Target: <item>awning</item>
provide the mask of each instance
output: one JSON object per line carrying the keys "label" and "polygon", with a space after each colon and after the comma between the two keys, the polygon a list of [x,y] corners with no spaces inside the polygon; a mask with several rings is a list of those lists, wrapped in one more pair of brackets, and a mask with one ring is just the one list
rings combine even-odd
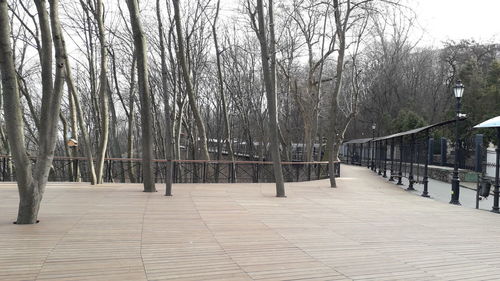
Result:
{"label": "awning", "polygon": [[473,127],[474,128],[491,128],[500,127],[500,116],[499,116],[492,118],[481,123]]}

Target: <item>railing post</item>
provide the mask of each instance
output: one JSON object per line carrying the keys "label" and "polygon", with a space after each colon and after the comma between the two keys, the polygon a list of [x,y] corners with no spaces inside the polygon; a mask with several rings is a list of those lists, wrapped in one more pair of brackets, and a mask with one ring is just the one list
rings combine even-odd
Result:
{"label": "railing post", "polygon": [[426,130],[427,144],[427,155],[424,169],[424,173],[423,182],[424,188],[423,192],[421,196],[424,197],[430,197],[428,193],[428,170],[429,160],[431,157],[433,153],[432,147],[431,144],[431,140],[429,136],[429,130]]}
{"label": "railing post", "polygon": [[383,157],[384,162],[383,173],[383,177],[386,178],[387,178],[387,140],[384,140]]}
{"label": "railing post", "polygon": [[172,174],[173,180],[172,178],[173,182],[174,183],[178,183],[177,177],[178,173],[177,172],[177,162],[172,162],[172,166],[173,166],[172,170],[173,170]]}
{"label": "railing post", "polygon": [[257,183],[259,182],[259,172],[260,164],[258,163],[256,164],[255,165],[255,175],[254,182]]}
{"label": "railing post", "polygon": [[397,185],[403,185],[402,180],[403,175],[402,172],[403,154],[403,136],[400,137],[399,151],[400,157],[398,176],[398,180]]}
{"label": "railing post", "polygon": [[2,164],[2,181],[6,181],[7,175],[7,164],[6,166],[7,157],[5,157],[4,159],[3,157]]}
{"label": "railing post", "polygon": [[230,167],[231,165],[231,183],[235,183],[236,181],[236,171],[237,173],[236,163],[232,162],[231,161]]}
{"label": "railing post", "polygon": [[203,176],[202,181],[204,183],[206,183],[207,177],[207,162],[203,162],[203,166],[202,167],[203,171],[201,172],[203,172]]}
{"label": "railing post", "polygon": [[382,141],[378,141],[378,165],[377,163],[378,167],[378,175],[382,175],[382,152],[383,148],[382,145]]}
{"label": "railing post", "polygon": [[311,164],[309,163],[305,164],[307,165],[307,180],[310,181],[311,181]]}
{"label": "railing post", "polygon": [[478,173],[482,172],[482,160],[483,152],[482,154],[483,148],[483,138],[484,138],[483,134],[476,134],[474,139],[475,141],[475,172],[479,172]]}
{"label": "railing post", "polygon": [[394,181],[394,146],[395,140],[393,137],[391,140],[391,148],[390,152],[391,162],[390,166],[391,165],[389,181]]}
{"label": "railing post", "polygon": [[195,162],[191,162],[192,168],[192,182],[194,183],[198,183],[199,179],[198,171],[198,167],[196,165],[197,163]]}
{"label": "railing post", "polygon": [[410,168],[408,180],[409,180],[409,185],[407,189],[409,191],[415,190],[413,186],[414,185],[413,166],[414,162],[415,146],[415,134],[412,134],[411,136],[410,155]]}

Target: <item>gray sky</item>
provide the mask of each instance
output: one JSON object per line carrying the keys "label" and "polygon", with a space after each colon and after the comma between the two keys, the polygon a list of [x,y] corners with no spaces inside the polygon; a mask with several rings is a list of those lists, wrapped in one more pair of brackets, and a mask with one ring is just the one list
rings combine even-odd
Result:
{"label": "gray sky", "polygon": [[[442,46],[442,42],[447,40],[474,39],[480,42],[498,41],[500,38],[500,0],[405,0],[407,4],[416,12],[418,19],[418,23],[425,33],[417,32],[414,41],[421,37],[420,46],[434,46],[438,47]],[[234,10],[240,0],[221,0],[221,5],[223,10],[228,11]]]}
{"label": "gray sky", "polygon": [[440,46],[442,41],[449,39],[455,40],[472,38],[481,42],[497,41],[500,37],[500,0],[408,0],[409,4],[413,7],[418,16],[418,22],[425,31],[422,40],[421,45],[431,45]]}

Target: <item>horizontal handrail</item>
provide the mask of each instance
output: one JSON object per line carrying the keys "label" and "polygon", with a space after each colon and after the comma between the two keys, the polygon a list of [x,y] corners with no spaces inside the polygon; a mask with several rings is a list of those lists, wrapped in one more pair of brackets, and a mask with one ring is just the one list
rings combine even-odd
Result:
{"label": "horizontal handrail", "polygon": [[[180,160],[176,159],[171,160],[163,159],[154,159],[151,161],[162,163],[168,162],[185,163],[200,163],[229,164],[233,163],[238,164],[258,164],[271,165],[275,163],[272,161],[248,161],[234,160],[236,161],[228,160],[202,160],[186,159]],[[282,161],[281,164],[289,165],[320,164],[328,164],[328,161]],[[134,162],[141,162],[144,160],[141,158],[116,158],[111,157],[103,159],[106,161],[111,161]],[[54,156],[53,160],[83,160],[87,162],[88,158],[79,156],[78,157],[62,156]],[[6,155],[0,155],[0,158],[12,158],[12,156]],[[30,156],[29,159],[36,160],[37,156]],[[333,163],[340,163],[340,161],[336,161]]]}

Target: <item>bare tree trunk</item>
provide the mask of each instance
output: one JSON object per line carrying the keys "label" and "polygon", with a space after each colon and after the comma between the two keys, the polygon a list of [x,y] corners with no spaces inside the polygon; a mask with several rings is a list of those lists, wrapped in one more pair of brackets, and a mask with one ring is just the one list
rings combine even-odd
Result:
{"label": "bare tree trunk", "polygon": [[[70,113],[71,138],[74,139],[78,144],[78,123],[76,106],[74,100],[73,94],[71,89],[69,89],[68,94]],[[74,166],[73,164],[73,172],[72,177],[75,182],[80,182],[80,171],[79,167],[76,163]],[[70,149],[69,153],[70,157],[78,157],[77,147],[72,148],[74,149]],[[66,67],[66,81],[71,78],[69,77],[70,73],[68,70],[69,66],[69,62],[67,60]],[[65,51],[66,53],[66,48],[64,45]]]}
{"label": "bare tree trunk", "polygon": [[[135,78],[136,60],[135,56],[133,57],[130,73],[130,81],[129,98],[128,113],[129,111],[128,122],[127,147],[127,156],[129,159],[133,158],[134,136],[135,118],[134,107],[135,93],[134,95],[135,83]],[[137,175],[135,167],[133,161],[129,161],[128,164],[129,180],[133,183],[137,181]]]}
{"label": "bare tree trunk", "polygon": [[154,121],[151,111],[151,101],[149,84],[148,69],[147,52],[146,39],[142,27],[137,0],[127,0],[127,5],[129,9],[131,22],[134,38],[135,54],[137,58],[138,78],[138,83],[141,106],[142,148],[143,178],[144,192],[156,192],[153,170],[153,132],[152,125]]}
{"label": "bare tree trunk", "polygon": [[276,86],[276,72],[275,49],[274,27],[273,12],[273,4],[272,0],[269,1],[269,27],[270,33],[269,50],[268,47],[268,39],[267,41],[264,13],[262,0],[257,0],[258,28],[258,36],[261,48],[261,56],[267,100],[267,104],[269,119],[270,145],[271,155],[273,159],[274,173],[276,184],[276,197],[285,197],[284,179],[282,170],[280,153],[279,148],[279,143],[277,105]]}
{"label": "bare tree trunk", "polygon": [[[67,157],[71,157],[71,150],[69,146],[67,145],[67,141],[69,140],[67,132],[69,131],[67,121],[65,117],[61,111],[59,115],[62,124],[63,126],[63,145],[65,153]],[[68,171],[67,175],[68,177],[68,181],[73,181],[73,165],[69,164],[71,165],[68,165]],[[63,169],[63,174],[66,173],[65,169],[64,171]]]}
{"label": "bare tree trunk", "polygon": [[162,78],[163,96],[164,100],[165,120],[166,131],[165,134],[165,156],[167,161],[166,164],[166,185],[165,196],[172,196],[172,184],[173,180],[172,178],[173,170],[174,146],[175,145],[172,130],[172,124],[170,104],[169,98],[169,94],[167,90],[168,84],[166,55],[165,51],[164,40],[164,34],[163,27],[161,19],[160,4],[160,0],[156,0],[156,4],[157,16],[159,36],[160,50],[161,60]]}
{"label": "bare tree trunk", "polygon": [[96,9],[94,16],[97,23],[100,46],[100,67],[99,90],[99,103],[101,111],[100,117],[101,119],[101,133],[97,158],[97,183],[99,184],[103,183],[104,161],[106,155],[109,137],[109,100],[107,92],[108,88],[107,73],[107,43],[105,33],[104,22],[103,7],[102,0],[96,0]]}
{"label": "bare tree trunk", "polygon": [[174,8],[174,17],[176,28],[177,33],[178,49],[178,59],[182,69],[183,77],[185,81],[186,90],[188,95],[189,99],[190,106],[194,116],[198,130],[200,140],[202,148],[203,159],[210,160],[210,157],[208,149],[206,132],[204,123],[198,109],[196,102],[193,85],[191,79],[188,68],[185,56],[186,56],[184,48],[184,40],[182,32],[182,28],[180,18],[179,4],[180,0],[172,0]]}
{"label": "bare tree trunk", "polygon": [[346,44],[346,38],[347,20],[349,16],[349,9],[344,19],[342,19],[338,0],[333,0],[335,22],[336,24],[337,34],[339,41],[338,54],[337,59],[335,84],[331,99],[330,120],[330,126],[328,142],[329,144],[327,148],[329,152],[328,158],[329,164],[330,185],[332,188],[336,186],[334,162],[338,161],[339,141],[339,122],[337,119],[338,109],[338,97],[342,88],[344,63]]}
{"label": "bare tree trunk", "polygon": [[90,138],[86,126],[85,121],[83,117],[83,113],[81,108],[80,101],[78,96],[76,87],[75,87],[71,72],[71,68],[68,62],[66,64],[66,74],[67,72],[66,81],[67,85],[73,100],[76,111],[76,114],[82,136],[83,146],[83,150],[88,162],[88,167],[90,175],[90,181],[91,185],[97,184],[97,178],[94,165],[92,153],[92,147],[90,142]]}
{"label": "bare tree trunk", "polygon": [[219,48],[216,25],[219,13],[220,7],[220,0],[217,0],[216,12],[212,28],[213,37],[215,49],[217,65],[217,74],[219,85],[219,93],[221,98],[222,110],[224,122],[224,127],[226,140],[226,144],[230,158],[232,162],[232,178],[236,177],[235,161],[233,148],[232,144],[231,131],[229,119],[226,99],[224,91],[224,83],[222,74],[221,61],[221,52]]}
{"label": "bare tree trunk", "polygon": [[[17,80],[10,37],[10,25],[8,13],[7,1],[0,0],[0,66],[2,77],[2,85],[4,93],[4,106],[5,116],[10,121],[6,123],[6,129],[15,162],[20,200],[17,220],[17,224],[32,224],[37,222],[38,213],[48,177],[56,143],[58,117],[60,112],[60,104],[65,73],[64,69],[66,61],[66,55],[64,51],[57,7],[58,0],[50,0],[51,27],[50,27],[45,1],[41,0],[35,1],[38,13],[39,23],[42,40],[42,47],[39,54],[42,66],[42,109],[40,118],[41,124],[39,134],[39,152],[35,166],[33,170],[25,148],[23,129],[23,122],[19,96],[19,86]],[[54,39],[56,66],[54,80],[52,76],[52,39]]]}

